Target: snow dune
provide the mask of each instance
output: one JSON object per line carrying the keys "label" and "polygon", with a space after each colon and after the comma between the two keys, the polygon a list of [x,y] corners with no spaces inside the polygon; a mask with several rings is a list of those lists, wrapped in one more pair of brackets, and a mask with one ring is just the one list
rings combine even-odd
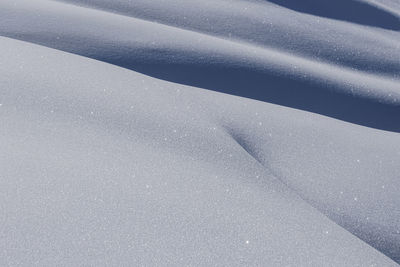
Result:
{"label": "snow dune", "polygon": [[[310,0],[300,7],[296,1],[226,0],[213,1],[75,0],[70,1],[17,0],[0,2],[0,75],[0,142],[2,146],[0,182],[1,213],[0,264],[5,266],[138,265],[309,266],[397,266],[400,261],[400,134],[400,98],[399,7],[393,0],[338,1],[337,5],[321,8]],[[341,12],[345,6],[359,9],[360,13]]]}
{"label": "snow dune", "polygon": [[[232,4],[222,0],[215,6],[211,2],[187,1],[173,1],[166,5],[159,1],[117,1],[112,3],[116,10],[124,9],[127,16],[56,2],[40,0],[35,1],[18,0],[2,3],[0,14],[0,33],[6,36],[40,44],[108,62],[166,80],[251,98],[310,111],[366,126],[400,132],[400,114],[399,77],[400,69],[399,36],[397,32],[380,30],[327,19],[302,15],[273,5],[256,2],[236,1]],[[91,3],[107,8],[111,5],[109,1],[83,1],[87,6]],[[136,9],[143,12],[140,19],[134,17]],[[148,21],[157,16],[161,17],[158,22]],[[208,23],[202,22],[212,15],[213,20]],[[294,19],[287,20],[288,15]]]}

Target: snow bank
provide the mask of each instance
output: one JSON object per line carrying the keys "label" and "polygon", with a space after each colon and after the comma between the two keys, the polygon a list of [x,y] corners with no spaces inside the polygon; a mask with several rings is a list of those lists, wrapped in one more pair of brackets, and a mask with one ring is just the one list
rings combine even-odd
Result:
{"label": "snow bank", "polygon": [[[170,1],[168,5],[160,1],[89,1],[73,0],[74,5],[53,1],[34,1],[17,0],[0,2],[0,35],[12,38],[0,37],[0,143],[2,148],[0,182],[1,213],[0,265],[58,265],[191,265],[350,266],[395,266],[400,260],[400,200],[398,196],[400,166],[399,79],[399,34],[381,20],[363,22],[311,12],[300,13],[292,6],[282,7],[267,1]],[[359,1],[383,16],[396,17],[398,9],[393,1]],[[224,92],[266,101],[260,101],[219,93]],[[137,70],[155,77],[150,77],[131,70]]]}
{"label": "snow bank", "polygon": [[[208,2],[190,1],[175,1],[167,5],[157,1],[117,1],[112,4],[119,10],[124,9],[127,16],[52,1],[38,0],[34,2],[25,0],[1,3],[0,16],[0,31],[2,35],[44,45],[108,62],[166,80],[265,101],[309,111],[367,126],[400,132],[400,79],[398,75],[400,71],[399,34],[392,31],[379,30],[328,19],[306,16],[274,5],[239,1],[235,5],[222,1],[215,6]],[[109,1],[92,1],[84,3],[99,5],[109,7]],[[131,17],[139,13],[147,20]],[[160,17],[158,22],[147,21],[154,17]],[[214,18],[213,22],[203,22],[210,17]],[[227,22],[217,23],[222,19]]]}

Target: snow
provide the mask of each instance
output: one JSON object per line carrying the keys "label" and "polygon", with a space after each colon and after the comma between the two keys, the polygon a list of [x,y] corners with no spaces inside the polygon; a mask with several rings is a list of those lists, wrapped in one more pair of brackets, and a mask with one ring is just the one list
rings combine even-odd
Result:
{"label": "snow", "polygon": [[[160,1],[112,1],[116,9],[125,9],[125,16],[89,8],[45,0],[16,0],[3,3],[0,12],[0,33],[6,36],[40,44],[104,61],[170,81],[256,99],[309,111],[363,125],[400,132],[399,55],[398,51],[399,35],[395,32],[324,19],[311,17],[269,4],[263,4],[237,0],[237,6],[221,0],[216,7],[208,2],[175,0],[167,5]],[[180,12],[189,12],[192,27],[181,21],[169,20],[181,17]],[[274,28],[273,32],[267,31],[261,20],[270,19]],[[215,18],[211,28],[201,21],[209,15]],[[107,1],[90,1],[104,8],[110,8]],[[228,23],[217,23],[225,16]],[[224,36],[225,32],[231,32],[232,39]],[[159,17],[159,22],[150,21],[154,16]],[[142,14],[140,18],[136,18],[134,10]],[[141,13],[142,9],[148,10],[151,14]],[[249,7],[247,14],[241,7]],[[294,17],[285,21],[286,17]]]}
{"label": "snow", "polygon": [[[1,168],[0,179],[0,266],[142,265],[305,266],[396,266],[400,261],[400,199],[397,192],[400,187],[400,61],[398,24],[399,5],[389,0],[348,1],[364,8],[354,16],[334,10],[328,15],[314,6],[279,5],[281,1],[241,0],[197,1],[89,0],[51,1],[47,0],[15,0],[0,2],[0,119]],[[376,20],[366,20],[362,14],[372,12]]]}

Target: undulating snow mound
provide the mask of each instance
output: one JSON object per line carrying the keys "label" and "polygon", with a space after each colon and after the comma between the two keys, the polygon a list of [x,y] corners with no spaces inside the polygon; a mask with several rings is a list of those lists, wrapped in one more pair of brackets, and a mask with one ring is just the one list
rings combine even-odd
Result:
{"label": "undulating snow mound", "polygon": [[0,3],[0,34],[6,36],[40,44],[108,62],[170,81],[237,95],[310,111],[370,127],[400,132],[400,57],[399,48],[400,36],[397,32],[319,17],[305,15],[266,2],[238,1],[188,1],[184,0],[162,1],[100,1],[71,1],[106,9],[120,11],[125,15],[46,0],[17,0]]}
{"label": "undulating snow mound", "polygon": [[[268,104],[164,82],[113,66],[21,42],[3,38],[0,43],[1,49],[2,123],[1,140],[3,149],[1,191],[3,210],[1,257],[6,265],[35,263],[39,265],[148,264],[186,265],[191,264],[248,264],[259,265],[266,262],[276,265],[391,265],[391,261],[325,217],[314,205],[329,216],[337,215],[338,221],[356,229],[369,238],[380,236],[379,241],[396,250],[390,243],[395,242],[398,213],[395,188],[398,184],[400,141],[399,135],[369,129],[307,113]],[[356,226],[361,221],[363,228]]]}
{"label": "undulating snow mound", "polygon": [[[0,218],[0,265],[11,266],[139,265],[308,266],[396,266],[400,260],[400,74],[399,4],[391,0],[308,1],[248,0],[169,0],[114,0],[71,0],[61,1],[39,0],[0,1],[0,57],[0,142],[3,152],[0,158],[0,200],[2,211]],[[220,92],[253,98],[257,100],[218,93]],[[342,11],[346,7],[360,12]]]}

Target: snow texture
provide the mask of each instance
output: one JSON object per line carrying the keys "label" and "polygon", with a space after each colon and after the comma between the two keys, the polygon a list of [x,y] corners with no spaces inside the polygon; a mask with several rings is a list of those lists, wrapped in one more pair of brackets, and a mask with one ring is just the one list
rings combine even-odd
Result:
{"label": "snow texture", "polygon": [[64,0],[0,0],[0,204],[0,266],[397,266],[400,260],[400,4],[395,0],[201,0]]}

